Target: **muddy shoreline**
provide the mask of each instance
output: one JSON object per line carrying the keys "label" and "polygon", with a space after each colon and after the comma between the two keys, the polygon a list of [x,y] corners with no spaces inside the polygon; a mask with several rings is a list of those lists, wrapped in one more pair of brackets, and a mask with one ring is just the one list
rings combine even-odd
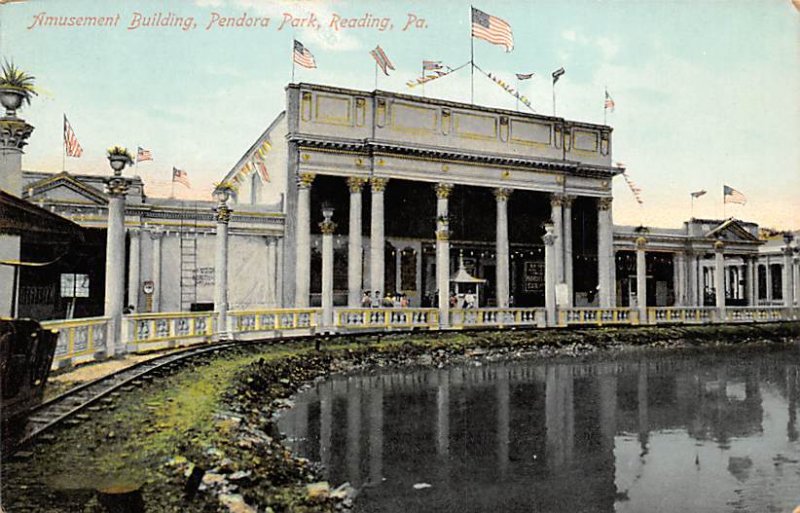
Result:
{"label": "muddy shoreline", "polygon": [[258,348],[245,346],[223,356],[204,358],[123,396],[92,413],[91,418],[57,432],[55,439],[40,441],[26,457],[2,462],[2,503],[7,511],[67,512],[102,512],[97,490],[123,486],[139,490],[147,512],[248,512],[263,511],[328,512],[345,510],[357,504],[354,491],[348,487],[334,489],[318,482],[319,470],[314,463],[292,456],[276,427],[276,416],[292,403],[290,397],[303,387],[333,374],[390,367],[457,365],[473,359],[532,358],[579,358],[601,353],[604,358],[622,357],[637,351],[654,349],[684,353],[732,350],[766,351],[800,343],[800,322],[761,325],[617,328],[524,331],[425,333],[335,340],[317,351],[311,341]]}

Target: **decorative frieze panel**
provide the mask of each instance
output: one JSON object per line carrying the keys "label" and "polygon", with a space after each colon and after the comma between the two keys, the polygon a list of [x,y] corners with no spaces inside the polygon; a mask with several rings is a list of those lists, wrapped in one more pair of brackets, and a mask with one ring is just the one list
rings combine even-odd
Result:
{"label": "decorative frieze panel", "polygon": [[329,124],[344,126],[353,126],[352,105],[353,99],[346,96],[338,96],[321,94],[317,94],[316,99],[314,113],[314,118],[315,122]]}
{"label": "decorative frieze panel", "polygon": [[573,129],[574,149],[584,151],[597,152],[599,147],[598,132],[590,131],[579,129]]}
{"label": "decorative frieze panel", "polygon": [[419,106],[402,102],[394,102],[391,109],[392,127],[395,130],[421,135],[434,133],[438,129],[439,109],[425,106]]}
{"label": "decorative frieze panel", "polygon": [[526,145],[550,145],[552,142],[553,125],[548,123],[533,122],[511,119],[511,141],[515,143]]}
{"label": "decorative frieze panel", "polygon": [[493,140],[498,138],[498,121],[497,117],[488,115],[476,114],[458,112],[454,114],[455,132],[457,136],[471,139],[488,140]]}

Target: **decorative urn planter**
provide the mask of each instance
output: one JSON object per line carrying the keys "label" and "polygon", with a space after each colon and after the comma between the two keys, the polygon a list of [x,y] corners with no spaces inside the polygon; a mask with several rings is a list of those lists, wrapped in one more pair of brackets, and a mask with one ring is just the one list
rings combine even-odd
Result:
{"label": "decorative urn planter", "polygon": [[24,92],[10,87],[0,87],[0,103],[6,110],[6,116],[15,116],[16,110],[20,108],[26,96]]}
{"label": "decorative urn planter", "polygon": [[129,158],[123,155],[109,155],[108,158],[110,165],[113,170],[115,175],[119,176],[126,165],[129,164],[130,160]]}

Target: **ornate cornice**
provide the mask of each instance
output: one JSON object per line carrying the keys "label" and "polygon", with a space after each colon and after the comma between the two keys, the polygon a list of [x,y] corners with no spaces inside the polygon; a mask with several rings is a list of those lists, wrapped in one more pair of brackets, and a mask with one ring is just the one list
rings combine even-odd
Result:
{"label": "ornate cornice", "polygon": [[4,117],[0,119],[0,149],[7,150],[15,150],[21,152],[35,127],[20,119],[15,117]]}

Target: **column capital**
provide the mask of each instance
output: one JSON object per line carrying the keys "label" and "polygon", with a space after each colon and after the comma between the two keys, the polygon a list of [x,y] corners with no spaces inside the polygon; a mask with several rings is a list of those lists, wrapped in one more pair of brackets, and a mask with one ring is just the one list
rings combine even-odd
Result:
{"label": "column capital", "polygon": [[128,234],[131,238],[136,238],[140,237],[142,229],[138,227],[130,227],[126,229]]}
{"label": "column capital", "polygon": [[165,231],[160,227],[153,227],[148,230],[149,235],[152,240],[161,239],[165,235]]}
{"label": "column capital", "polygon": [[561,193],[551,193],[550,198],[550,202],[552,207],[560,207],[564,205],[565,194]]}
{"label": "column capital", "polygon": [[437,183],[435,186],[436,195],[438,199],[448,199],[451,193],[453,188],[453,184],[447,183]]}
{"label": "column capital", "polygon": [[313,173],[306,172],[302,172],[297,175],[297,184],[299,188],[304,189],[310,189],[312,185],[316,175]]}
{"label": "column capital", "polygon": [[635,239],[636,250],[642,250],[646,247],[647,243],[647,238],[641,236]]}
{"label": "column capital", "polygon": [[124,198],[128,191],[130,183],[130,179],[119,176],[106,177],[104,181],[105,185],[105,191],[108,196],[112,198]]}
{"label": "column capital", "polygon": [[367,181],[367,178],[357,177],[348,177],[346,181],[350,193],[360,193],[363,186]]}
{"label": "column capital", "polygon": [[715,252],[719,253],[723,252],[725,245],[723,242],[718,240],[714,243],[713,247]]}
{"label": "column capital", "polygon": [[546,246],[553,246],[558,236],[554,232],[554,226],[551,224],[545,224],[545,235],[542,236],[542,240]]}
{"label": "column capital", "polygon": [[441,229],[436,231],[436,239],[439,241],[448,241],[449,239],[449,230],[445,229]]}
{"label": "column capital", "polygon": [[492,191],[495,197],[498,202],[507,201],[512,193],[513,193],[513,189],[509,188],[504,188],[496,188]]}
{"label": "column capital", "polygon": [[217,223],[228,224],[230,220],[233,210],[228,207],[226,203],[220,203],[214,210],[214,216]]}
{"label": "column capital", "polygon": [[32,133],[34,127],[23,120],[15,117],[0,118],[0,148],[7,150],[15,150],[22,154],[22,148],[27,144],[27,140]]}
{"label": "column capital", "polygon": [[562,203],[564,207],[570,208],[577,197],[576,195],[564,194],[562,199]]}
{"label": "column capital", "polygon": [[599,197],[597,201],[598,210],[603,211],[607,211],[611,209],[613,198],[611,197]]}
{"label": "column capital", "polygon": [[373,193],[380,192],[384,191],[389,180],[388,178],[374,177],[370,179],[371,190]]}
{"label": "column capital", "polygon": [[337,224],[330,220],[324,220],[318,224],[323,235],[332,235],[335,231]]}

